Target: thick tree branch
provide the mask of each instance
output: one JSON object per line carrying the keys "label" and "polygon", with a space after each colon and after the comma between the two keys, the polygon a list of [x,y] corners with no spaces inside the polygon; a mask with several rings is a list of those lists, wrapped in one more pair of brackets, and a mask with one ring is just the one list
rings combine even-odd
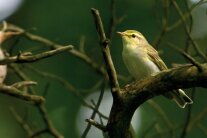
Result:
{"label": "thick tree branch", "polygon": [[203,71],[199,71],[197,67],[192,65],[184,66],[164,71],[155,76],[152,76],[144,79],[137,82],[134,82],[130,84],[125,86],[121,91],[120,98],[120,103],[113,103],[113,105],[111,113],[111,115],[113,111],[113,115],[110,116],[109,121],[107,125],[107,130],[109,134],[110,137],[123,137],[128,138],[132,137],[130,132],[129,130],[132,117],[136,109],[143,103],[149,99],[175,89],[183,88],[202,87],[207,87],[207,64],[201,64],[202,70]]}

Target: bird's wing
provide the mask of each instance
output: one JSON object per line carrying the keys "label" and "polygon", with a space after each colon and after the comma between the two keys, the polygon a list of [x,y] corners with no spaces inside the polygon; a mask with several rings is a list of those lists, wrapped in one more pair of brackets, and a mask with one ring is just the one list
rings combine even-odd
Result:
{"label": "bird's wing", "polygon": [[167,67],[160,57],[159,57],[158,53],[153,47],[149,45],[148,47],[147,54],[148,55],[150,60],[154,62],[160,70],[166,70],[167,68]]}

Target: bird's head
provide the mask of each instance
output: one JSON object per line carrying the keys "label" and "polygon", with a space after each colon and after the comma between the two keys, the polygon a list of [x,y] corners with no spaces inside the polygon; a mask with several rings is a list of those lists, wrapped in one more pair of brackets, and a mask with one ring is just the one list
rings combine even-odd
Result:
{"label": "bird's head", "polygon": [[144,44],[148,44],[148,43],[144,36],[139,32],[135,30],[127,30],[123,32],[116,32],[121,35],[124,47],[125,46],[134,46],[132,47],[142,46]]}

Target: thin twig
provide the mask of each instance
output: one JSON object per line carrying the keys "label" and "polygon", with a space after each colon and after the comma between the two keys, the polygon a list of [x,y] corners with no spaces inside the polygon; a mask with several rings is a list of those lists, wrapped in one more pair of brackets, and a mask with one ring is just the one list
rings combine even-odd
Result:
{"label": "thin twig", "polygon": [[153,120],[149,125],[147,128],[147,129],[144,130],[142,136],[144,138],[148,137],[147,136],[150,132],[151,131],[152,131],[157,122],[157,120]]}
{"label": "thin twig", "polygon": [[161,105],[157,104],[154,100],[148,100],[147,102],[151,107],[155,109],[160,116],[162,120],[166,123],[168,128],[169,128],[169,131],[172,136],[174,135],[172,129],[173,129],[173,125],[169,118],[168,117],[168,116],[160,106]]}
{"label": "thin twig", "polygon": [[[105,89],[105,82],[104,80],[103,85],[101,89],[100,96],[99,95],[98,101],[95,107],[96,110],[94,110],[90,118],[90,119],[94,119],[97,112],[95,112],[99,110],[98,109],[100,105],[103,98],[104,93]],[[82,138],[86,138],[87,135],[91,127],[91,125],[89,122],[86,128],[81,137]]]}
{"label": "thin twig", "polygon": [[86,119],[86,123],[87,122],[99,129],[103,131],[106,131],[106,127],[102,125],[91,119]]}
{"label": "thin twig", "polygon": [[95,109],[95,107],[90,104],[86,101],[85,101],[83,97],[80,93],[74,86],[64,79],[59,76],[53,74],[47,73],[49,72],[40,71],[36,69],[32,68],[32,67],[27,65],[26,67],[35,73],[43,77],[52,79],[53,80],[57,81],[63,85],[69,92],[71,92],[82,102],[83,106],[85,106],[91,109],[96,111],[99,115],[100,114],[101,117],[105,119],[108,119],[108,117],[99,111]]}
{"label": "thin twig", "polygon": [[65,47],[60,47],[53,50],[47,51],[39,54],[33,55],[30,53],[29,55],[27,54],[21,53],[16,56],[11,57],[7,57],[1,60],[0,61],[0,65],[2,65],[12,63],[29,63],[38,61],[42,59],[47,58],[60,53],[65,51],[72,50],[73,46],[63,46]]}
{"label": "thin twig", "polygon": [[169,10],[169,0],[162,0],[163,9],[164,11],[163,12],[164,14],[162,18],[162,27],[160,35],[158,36],[153,45],[157,50],[159,45],[161,43],[162,39],[166,33],[167,32],[168,20],[169,16],[168,18],[169,12],[168,14]]}
{"label": "thin twig", "polygon": [[190,61],[190,63],[197,67],[199,71],[202,71],[202,65],[201,67],[200,63],[197,62],[194,58],[184,51],[180,49],[173,44],[172,43],[168,43],[168,45],[180,53],[189,61]]}
{"label": "thin twig", "polygon": [[20,81],[22,82],[18,82],[11,85],[12,86],[18,89],[19,89],[26,86],[37,85],[37,82],[31,81]]}
{"label": "thin twig", "polygon": [[16,120],[23,129],[24,129],[28,136],[31,136],[29,135],[33,134],[33,132],[29,125],[25,122],[23,118],[16,112],[14,108],[10,108],[11,113],[12,113]]}
{"label": "thin twig", "polygon": [[[12,24],[8,24],[8,30],[12,30],[14,31],[21,32],[21,34],[25,37],[30,40],[35,41],[39,43],[44,44],[44,46],[51,47],[49,48],[55,49],[60,47],[64,47],[62,46],[64,45],[58,44],[50,40],[45,38],[38,35],[33,34],[24,30],[24,29],[19,27]],[[98,74],[106,76],[106,72],[104,68],[99,66],[96,62],[87,55],[75,49],[71,49],[73,50],[69,50],[68,53],[69,53],[76,57],[80,59],[84,62],[90,66],[95,69]]]}
{"label": "thin twig", "polygon": [[122,22],[126,17],[126,15],[124,15],[120,17],[117,18],[116,13],[116,7],[115,0],[110,0],[110,23],[109,27],[108,31],[109,29],[108,36],[108,37],[111,41],[114,31],[116,30],[116,26]]}
{"label": "thin twig", "polygon": [[5,84],[0,84],[0,93],[8,95],[22,100],[32,103],[39,104],[44,102],[46,100],[41,96],[26,94],[22,91],[17,89],[16,87],[4,85]]}
{"label": "thin twig", "polygon": [[[200,0],[200,1],[195,4],[194,4],[189,8],[188,12],[187,12],[183,14],[185,19],[188,19],[190,16],[193,10],[197,7],[207,2],[206,0]],[[180,19],[167,28],[167,31],[171,31],[175,29],[177,27],[182,24],[182,19]]]}
{"label": "thin twig", "polygon": [[112,37],[113,32],[114,34],[116,23],[117,21],[115,20],[117,20],[116,17],[115,1],[116,0],[110,0],[111,4],[110,2],[110,19],[109,32],[109,36],[108,34],[110,40]]}
{"label": "thin twig", "polygon": [[186,22],[186,20],[183,14],[176,1],[175,0],[171,0],[173,5],[178,13],[182,20],[182,22],[184,26],[185,31],[187,35],[188,36],[190,41],[192,44],[192,45],[196,51],[198,55],[206,61],[207,61],[207,57],[205,55],[201,50],[197,44],[193,39],[190,33],[188,26]]}
{"label": "thin twig", "polygon": [[[36,105],[36,106],[46,126],[46,129],[48,129],[48,133],[56,138],[64,138],[64,136],[63,136],[58,132],[49,118],[46,107],[45,108],[44,104],[40,104]],[[10,66],[18,76],[21,79],[25,81],[26,81],[30,80],[28,76],[20,70],[18,66],[11,64]],[[28,87],[30,91],[32,94],[36,94],[36,92],[34,88],[30,86],[31,87]]]}
{"label": "thin twig", "polygon": [[207,108],[205,108],[197,114],[195,115],[194,116],[191,120],[188,126],[186,131],[188,132],[192,130],[192,128],[196,126],[196,124],[202,120],[207,114]]}
{"label": "thin twig", "polygon": [[49,133],[48,130],[49,129],[41,129],[43,130],[39,130],[30,135],[29,138],[34,138],[41,135],[45,133]]}
{"label": "thin twig", "polygon": [[203,125],[200,123],[198,123],[197,126],[203,131],[206,136],[207,136],[207,128]]}

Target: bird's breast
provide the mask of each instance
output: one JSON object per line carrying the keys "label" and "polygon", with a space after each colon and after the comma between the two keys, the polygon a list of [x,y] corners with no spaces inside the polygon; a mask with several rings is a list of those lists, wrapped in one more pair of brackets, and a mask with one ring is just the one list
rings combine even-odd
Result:
{"label": "bird's breast", "polygon": [[155,74],[155,73],[160,71],[158,67],[149,59],[146,52],[141,49],[132,50],[128,49],[124,49],[122,53],[123,59],[124,62],[129,72],[134,78],[138,80],[151,75]]}

